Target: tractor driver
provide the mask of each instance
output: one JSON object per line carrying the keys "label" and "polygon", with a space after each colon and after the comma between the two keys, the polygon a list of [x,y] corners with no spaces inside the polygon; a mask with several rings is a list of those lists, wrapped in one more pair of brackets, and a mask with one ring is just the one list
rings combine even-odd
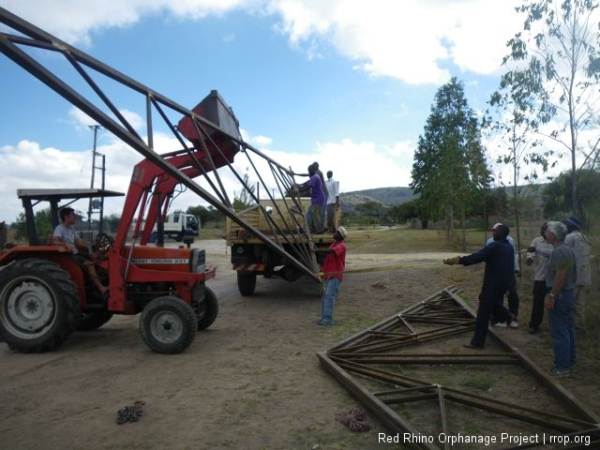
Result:
{"label": "tractor driver", "polygon": [[108,288],[102,284],[99,278],[94,265],[90,257],[79,252],[79,248],[85,248],[86,244],[81,238],[77,236],[72,226],[76,221],[76,216],[73,208],[68,207],[60,210],[59,216],[62,222],[55,229],[52,238],[53,243],[58,244],[67,245],[73,254],[76,262],[86,270],[94,284],[98,289],[102,295],[106,295]]}

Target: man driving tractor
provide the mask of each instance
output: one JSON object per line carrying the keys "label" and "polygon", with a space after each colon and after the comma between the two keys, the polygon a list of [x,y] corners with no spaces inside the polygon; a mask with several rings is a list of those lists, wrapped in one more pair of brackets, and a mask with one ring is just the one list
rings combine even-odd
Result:
{"label": "man driving tractor", "polygon": [[87,249],[86,244],[76,233],[72,226],[76,221],[76,215],[73,208],[68,207],[60,210],[59,214],[62,222],[54,230],[52,238],[52,242],[57,245],[66,245],[74,255],[75,261],[86,270],[94,284],[103,296],[107,294],[109,288],[102,284],[91,259],[88,254],[82,254],[78,249]]}

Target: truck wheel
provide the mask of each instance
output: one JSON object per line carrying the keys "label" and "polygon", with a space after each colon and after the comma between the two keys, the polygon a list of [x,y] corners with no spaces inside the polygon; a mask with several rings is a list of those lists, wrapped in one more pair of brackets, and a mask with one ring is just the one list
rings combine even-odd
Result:
{"label": "truck wheel", "polygon": [[237,283],[239,292],[243,296],[251,296],[255,291],[256,285],[256,281],[257,277],[255,273],[249,273],[245,272],[237,271]]}
{"label": "truck wheel", "polygon": [[109,321],[112,317],[113,313],[105,311],[96,312],[90,313],[85,314],[77,320],[76,327],[76,331],[93,331],[101,327]]}
{"label": "truck wheel", "polygon": [[201,331],[209,327],[216,319],[219,307],[217,298],[213,291],[207,287],[204,287],[205,296],[203,301],[199,302],[195,311],[197,320],[197,330]]}
{"label": "truck wheel", "polygon": [[191,344],[195,337],[197,326],[196,315],[192,307],[179,298],[172,296],[154,298],[143,310],[140,319],[140,332],[144,341],[150,349],[158,353],[167,354],[177,354],[182,352]]}
{"label": "truck wheel", "polygon": [[0,270],[0,334],[11,349],[26,352],[41,352],[57,348],[74,332],[76,324],[76,319],[80,313],[79,295],[75,284],[70,277],[69,273],[53,262],[46,260],[32,258],[19,261]]}

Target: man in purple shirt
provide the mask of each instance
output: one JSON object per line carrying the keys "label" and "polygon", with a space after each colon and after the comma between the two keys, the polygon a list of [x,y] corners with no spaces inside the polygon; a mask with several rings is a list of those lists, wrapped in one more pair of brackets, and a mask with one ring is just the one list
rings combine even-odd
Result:
{"label": "man in purple shirt", "polygon": [[309,173],[309,180],[299,186],[299,190],[310,188],[311,204],[307,213],[306,219],[308,223],[310,232],[316,234],[324,234],[323,219],[323,206],[325,203],[325,196],[321,179],[314,165],[308,167]]}

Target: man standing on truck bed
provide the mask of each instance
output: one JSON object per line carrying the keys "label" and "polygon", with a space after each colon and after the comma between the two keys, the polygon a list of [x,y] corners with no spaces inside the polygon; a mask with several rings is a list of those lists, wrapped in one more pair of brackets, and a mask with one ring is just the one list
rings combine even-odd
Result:
{"label": "man standing on truck bed", "polygon": [[325,184],[327,188],[327,212],[326,210],[327,224],[326,222],[327,231],[332,233],[335,232],[335,213],[339,206],[339,182],[333,179],[333,173],[330,169],[327,173],[327,179]]}
{"label": "man standing on truck bed", "polygon": [[347,236],[347,230],[341,225],[333,235],[334,242],[330,245],[328,249],[316,250],[316,252],[327,253],[322,266],[322,270],[324,278],[324,288],[321,303],[321,316],[317,323],[319,326],[329,326],[333,325],[333,314],[335,301],[342,281],[345,268],[346,246],[344,241]]}
{"label": "man standing on truck bed", "polygon": [[300,190],[310,188],[311,203],[306,217],[310,232],[316,234],[323,234],[324,230],[323,223],[323,207],[325,203],[325,196],[321,179],[317,172],[317,168],[313,165],[308,166],[309,176],[309,180],[297,187]]}

